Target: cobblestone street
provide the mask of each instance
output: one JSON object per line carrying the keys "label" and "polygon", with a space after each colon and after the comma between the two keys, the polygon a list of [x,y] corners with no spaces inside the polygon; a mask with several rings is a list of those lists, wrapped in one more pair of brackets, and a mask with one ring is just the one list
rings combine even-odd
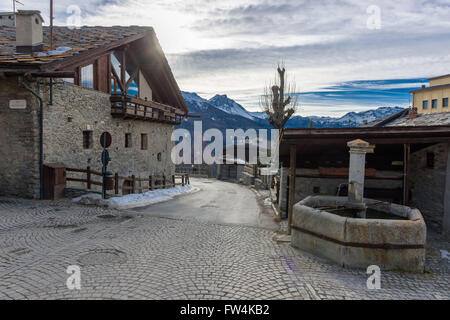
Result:
{"label": "cobblestone street", "polygon": [[[368,290],[366,284],[367,276],[364,270],[350,270],[325,262],[294,249],[287,243],[279,243],[272,240],[276,231],[261,227],[235,224],[223,224],[193,219],[153,216],[140,211],[119,211],[100,208],[74,205],[69,202],[55,202],[0,198],[0,299],[357,299],[450,299],[449,261],[442,257],[439,250],[450,251],[448,241],[431,234],[427,254],[427,272],[423,274],[413,274],[397,272],[382,272],[380,290]],[[67,275],[66,268],[70,265],[79,265],[81,269],[81,290],[69,290],[66,285]]]}

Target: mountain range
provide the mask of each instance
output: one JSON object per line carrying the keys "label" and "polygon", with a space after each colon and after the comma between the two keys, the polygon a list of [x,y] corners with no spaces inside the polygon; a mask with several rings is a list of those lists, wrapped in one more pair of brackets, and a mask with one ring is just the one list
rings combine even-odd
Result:
{"label": "mountain range", "polygon": [[[199,115],[201,118],[192,118],[184,119],[182,123],[179,127],[187,129],[192,133],[194,121],[202,120],[203,131],[212,128],[217,128],[223,132],[227,129],[235,129],[240,128],[245,130],[251,128],[257,129],[268,128],[272,128],[268,121],[267,116],[264,112],[251,112],[247,110],[240,104],[224,95],[216,95],[210,99],[201,98],[197,93],[185,92],[181,92],[189,109],[189,113]],[[392,114],[403,110],[403,108],[397,107],[378,107],[380,108],[359,112],[350,112],[341,117],[325,117],[313,116],[309,117],[297,116],[293,116],[286,124],[286,128],[306,128],[310,126],[317,128],[354,127]]]}

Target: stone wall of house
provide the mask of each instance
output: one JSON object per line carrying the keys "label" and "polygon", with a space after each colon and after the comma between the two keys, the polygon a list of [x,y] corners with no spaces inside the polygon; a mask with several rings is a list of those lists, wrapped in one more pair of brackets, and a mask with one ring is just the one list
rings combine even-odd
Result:
{"label": "stone wall of house", "polygon": [[[447,170],[450,170],[447,163],[448,159],[449,145],[446,143],[440,143],[420,150],[411,154],[410,165],[410,174],[409,187],[411,191],[410,205],[418,208],[424,216],[427,225],[431,225],[441,231],[444,214],[444,210],[446,183]],[[434,154],[434,166],[430,168],[427,164],[427,156],[428,152]]]}
{"label": "stone wall of house", "polygon": [[[112,135],[112,143],[109,149],[111,160],[107,171],[116,172],[123,176],[149,177],[149,175],[160,176],[164,175],[168,176],[175,173],[175,166],[171,160],[171,152],[173,144],[171,137],[173,125],[138,120],[115,118],[111,117],[111,106],[108,94],[70,84],[62,84],[60,80],[54,88],[53,106],[46,104],[44,114],[44,157],[45,163],[60,162],[69,167],[82,168],[89,166],[94,170],[101,171],[102,166],[101,159],[102,148],[100,144],[100,135],[106,131]],[[87,150],[83,146],[83,131],[92,131],[92,145]],[[147,150],[141,150],[141,134],[147,134]],[[46,84],[42,91],[44,99],[48,103],[49,95],[49,88]],[[125,148],[125,134],[131,134],[131,147]],[[159,161],[157,153],[161,154]]]}
{"label": "stone wall of house", "polygon": [[[39,128],[38,124],[39,112],[37,99],[23,89],[19,89],[17,78],[5,78],[0,75],[0,195],[29,197],[34,198],[38,198],[40,194],[39,175]],[[9,104],[9,100],[26,100],[26,109],[10,109]]]}
{"label": "stone wall of house", "polygon": [[[173,144],[171,140],[173,125],[136,120],[127,120],[112,117],[109,95],[98,91],[80,87],[57,80],[53,91],[53,105],[49,105],[49,84],[41,81],[39,85],[35,82],[30,85],[38,92],[44,101],[44,163],[62,163],[69,167],[84,169],[88,166],[97,171],[102,171],[100,136],[102,132],[107,131],[112,135],[112,144],[109,149],[111,160],[108,170],[124,176],[134,175],[140,177],[171,175],[175,173],[175,166],[171,160],[171,151]],[[17,86],[17,79],[0,79],[0,144],[2,151],[0,158],[0,194],[9,194],[30,197],[39,197],[39,140],[38,103],[36,98]],[[26,110],[8,110],[8,100],[26,98],[29,105]],[[92,138],[91,146],[86,149],[83,145],[83,131],[90,131]],[[147,134],[148,141],[147,150],[141,150],[141,134]],[[131,148],[125,148],[125,134],[131,134]],[[82,186],[79,184],[69,183],[74,186]],[[78,174],[69,173],[70,177]],[[96,177],[97,182],[101,177]]]}

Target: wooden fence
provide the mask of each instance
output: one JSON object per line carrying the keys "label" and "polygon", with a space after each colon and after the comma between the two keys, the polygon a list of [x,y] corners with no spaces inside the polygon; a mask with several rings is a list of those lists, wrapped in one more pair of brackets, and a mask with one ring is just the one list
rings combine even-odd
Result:
{"label": "wooden fence", "polygon": [[[123,195],[133,193],[140,193],[140,191],[150,191],[158,189],[164,189],[177,186],[183,186],[190,183],[189,175],[185,174],[168,176],[150,176],[147,178],[141,178],[134,175],[126,177],[115,173],[113,178],[114,180],[114,185],[113,189],[115,194],[118,195],[121,189]],[[79,178],[67,177],[66,180],[75,182],[86,183],[87,189],[91,189],[92,185],[103,186],[103,176],[101,172],[93,170],[89,166],[85,169],[66,168],[66,172],[72,172],[86,174],[86,178]],[[101,181],[96,181],[91,178],[94,176],[100,176]],[[143,187],[142,183],[146,184]]]}

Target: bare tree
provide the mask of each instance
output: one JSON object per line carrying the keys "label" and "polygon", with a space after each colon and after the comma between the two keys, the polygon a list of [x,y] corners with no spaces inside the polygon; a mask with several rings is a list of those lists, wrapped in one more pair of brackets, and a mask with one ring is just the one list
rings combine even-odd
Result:
{"label": "bare tree", "polygon": [[298,105],[298,97],[296,93],[295,81],[288,81],[284,64],[282,64],[277,67],[277,74],[274,83],[265,88],[264,93],[261,97],[260,104],[262,108],[269,118],[269,122],[275,129],[283,129],[286,123],[295,112]]}

